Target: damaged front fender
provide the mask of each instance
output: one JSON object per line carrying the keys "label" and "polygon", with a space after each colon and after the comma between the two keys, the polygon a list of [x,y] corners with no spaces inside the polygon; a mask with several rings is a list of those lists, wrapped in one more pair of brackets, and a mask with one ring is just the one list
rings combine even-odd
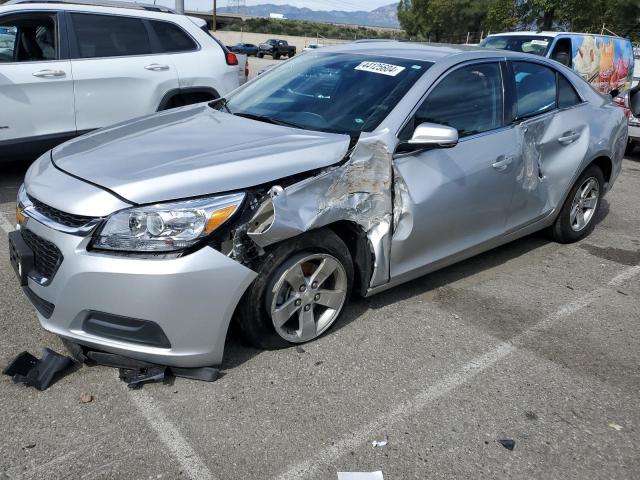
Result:
{"label": "damaged front fender", "polygon": [[360,226],[366,233],[372,250],[373,260],[373,271],[369,286],[373,287],[389,282],[389,259],[392,218],[392,154],[381,134],[360,139],[344,163],[324,170],[316,175],[284,188],[278,185],[272,187],[250,221],[247,231],[248,237],[259,246],[263,248],[306,232],[341,221],[351,221]]}

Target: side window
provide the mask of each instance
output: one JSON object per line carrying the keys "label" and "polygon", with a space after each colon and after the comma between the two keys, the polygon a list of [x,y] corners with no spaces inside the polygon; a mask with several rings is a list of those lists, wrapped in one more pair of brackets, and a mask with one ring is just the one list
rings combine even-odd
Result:
{"label": "side window", "polygon": [[158,21],[150,21],[151,24],[158,38],[163,52],[180,52],[196,50],[198,47],[192,38],[178,26],[170,22]]}
{"label": "side window", "polygon": [[43,15],[25,14],[14,16],[9,20],[0,22],[0,62],[22,62],[56,60],[58,56],[58,48],[56,34],[56,24],[55,17],[50,15]]}
{"label": "side window", "polygon": [[558,108],[565,108],[573,106],[581,103],[582,101],[571,84],[562,74],[558,74]]}
{"label": "side window", "polygon": [[571,68],[572,64],[572,49],[571,38],[561,38],[557,40],[552,53],[551,56],[552,59],[570,68]]}
{"label": "side window", "polygon": [[534,116],[555,109],[557,96],[556,87],[556,74],[554,70],[540,64],[524,62],[512,62],[515,76],[517,100],[517,118],[523,118]]}
{"label": "side window", "polygon": [[142,20],[135,18],[112,15],[104,15],[77,13],[72,13],[71,16],[79,51],[79,58],[89,58],[123,56],[150,54],[151,50],[150,43],[145,26]]}
{"label": "side window", "polygon": [[503,90],[501,70],[499,63],[481,63],[460,68],[447,75],[431,92],[416,113],[413,120],[401,134],[403,140],[410,138],[416,126],[424,122],[446,125],[457,129],[460,137],[467,136],[503,127]]}

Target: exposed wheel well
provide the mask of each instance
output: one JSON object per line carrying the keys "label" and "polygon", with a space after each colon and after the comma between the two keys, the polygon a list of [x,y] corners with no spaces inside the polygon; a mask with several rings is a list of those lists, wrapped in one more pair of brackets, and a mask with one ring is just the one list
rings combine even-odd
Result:
{"label": "exposed wheel well", "polygon": [[608,184],[611,178],[612,170],[613,165],[611,160],[607,157],[599,157],[592,161],[590,165],[587,168],[591,165],[597,165],[603,173],[604,179]]}
{"label": "exposed wheel well", "polygon": [[353,292],[361,295],[365,294],[369,286],[374,264],[373,255],[366,233],[358,224],[348,221],[340,221],[326,226],[338,235],[348,248],[352,257],[354,264],[354,281]]}
{"label": "exposed wheel well", "polygon": [[219,98],[219,94],[215,90],[208,88],[196,89],[178,89],[168,92],[163,98],[157,110],[160,111],[212,100]]}

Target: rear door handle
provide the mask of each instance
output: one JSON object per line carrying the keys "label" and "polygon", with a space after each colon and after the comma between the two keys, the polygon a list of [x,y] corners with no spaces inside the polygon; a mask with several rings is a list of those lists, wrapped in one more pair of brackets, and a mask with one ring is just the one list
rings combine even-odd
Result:
{"label": "rear door handle", "polygon": [[156,64],[154,64],[156,63],[145,66],[144,68],[151,71],[164,71],[169,70],[170,67],[168,65]]}
{"label": "rear door handle", "polygon": [[503,171],[507,169],[507,167],[511,164],[513,160],[513,156],[500,156],[492,165],[493,168],[499,171]]}
{"label": "rear door handle", "polygon": [[565,132],[562,136],[557,139],[559,143],[563,144],[564,145],[568,145],[572,143],[577,140],[580,136],[580,133],[573,132],[569,131],[571,132]]}
{"label": "rear door handle", "polygon": [[60,70],[56,70],[46,69],[44,70],[38,71],[33,73],[32,75],[36,77],[43,78],[47,78],[62,77],[66,75],[65,71]]}

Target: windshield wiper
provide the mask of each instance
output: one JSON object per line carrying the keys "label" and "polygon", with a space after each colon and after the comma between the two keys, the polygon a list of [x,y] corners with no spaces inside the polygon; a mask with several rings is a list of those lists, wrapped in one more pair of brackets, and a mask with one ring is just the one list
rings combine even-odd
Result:
{"label": "windshield wiper", "polygon": [[233,114],[234,115],[254,120],[273,124],[282,126],[286,126],[300,129],[304,129],[304,127],[294,123],[285,121],[267,116],[250,113],[242,112],[238,112]]}
{"label": "windshield wiper", "polygon": [[209,105],[212,108],[216,107],[214,106],[219,106],[225,109],[228,113],[233,114],[233,113],[229,108],[227,104],[228,102],[226,98],[222,97],[220,97],[210,102]]}

